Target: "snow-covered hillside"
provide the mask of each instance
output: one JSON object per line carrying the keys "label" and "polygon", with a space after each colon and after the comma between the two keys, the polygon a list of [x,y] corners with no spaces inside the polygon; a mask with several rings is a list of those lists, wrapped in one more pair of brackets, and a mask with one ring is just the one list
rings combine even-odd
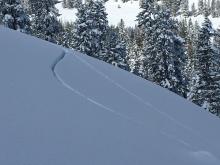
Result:
{"label": "snow-covered hillside", "polygon": [[[139,1],[131,1],[124,3],[120,0],[117,1],[117,2],[114,0],[108,0],[105,5],[107,13],[108,13],[108,20],[110,25],[117,25],[120,21],[122,18],[125,22],[125,25],[128,26],[134,27],[136,23],[136,17],[140,10],[139,7]],[[61,14],[59,18],[63,21],[74,21],[76,18],[76,9],[65,9],[63,8],[61,3],[60,3],[56,5],[56,6]]]}
{"label": "snow-covered hillside", "polygon": [[[136,17],[141,10],[139,5],[139,1],[131,1],[124,3],[120,0],[117,1],[113,0],[108,0],[105,5],[106,6],[106,10],[108,14],[108,20],[110,25],[116,25],[119,23],[120,19],[123,19],[125,23],[126,26],[134,27],[137,23],[135,20],[136,20]],[[65,22],[68,21],[75,21],[76,17],[76,9],[65,9],[63,8],[61,3],[60,3],[55,6],[58,8],[58,9],[61,15],[60,15],[59,19]],[[200,26],[204,20],[204,16],[203,15],[199,15],[197,16],[192,16],[190,17],[194,23],[195,22],[197,21]],[[220,24],[220,19],[218,18],[212,18],[211,16],[209,17],[213,24],[213,26],[215,29],[219,28]],[[190,0],[189,3],[189,10],[191,10],[191,7],[193,3],[195,3],[195,7],[198,8],[198,0]],[[182,16],[178,16],[177,19],[184,19],[184,17]]]}
{"label": "snow-covered hillside", "polygon": [[0,27],[0,73],[1,77],[0,84],[0,164],[5,165],[90,165],[144,165],[148,164],[155,165],[165,164],[192,165],[220,165],[220,122],[218,118],[164,89],[124,71],[87,56],[14,31]]}
{"label": "snow-covered hillside", "polygon": [[[196,23],[195,22],[197,21],[199,25],[203,25],[202,24],[204,20],[204,16],[203,15],[200,15],[196,16],[192,16],[188,18],[187,17],[188,21],[191,17],[192,22]],[[209,16],[209,18],[213,25],[213,28],[216,29],[220,28],[220,18],[218,17],[219,18],[214,18],[211,16]],[[196,9],[198,9],[198,1],[200,0],[189,0],[189,10],[191,10],[191,7],[194,2]],[[178,19],[185,19],[183,18],[185,17],[182,16],[178,17]]]}

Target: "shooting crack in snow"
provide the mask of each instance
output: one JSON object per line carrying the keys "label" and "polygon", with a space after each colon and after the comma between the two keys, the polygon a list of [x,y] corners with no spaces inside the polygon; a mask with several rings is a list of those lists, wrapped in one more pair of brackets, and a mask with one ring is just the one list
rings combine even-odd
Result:
{"label": "shooting crack in snow", "polygon": [[[92,98],[86,96],[86,95],[74,88],[64,81],[56,71],[56,67],[65,57],[65,56],[69,54],[68,50],[64,49],[61,55],[57,58],[55,60],[51,66],[51,69],[55,78],[60,82],[60,84],[69,90],[78,95],[89,102],[97,106],[106,111],[110,112],[115,115],[119,117],[129,121],[145,128],[145,124],[130,117],[124,114],[120,113],[113,109],[104,105],[98,101]],[[115,81],[105,74],[86,61],[79,57],[79,55],[74,56],[84,64],[103,77],[117,87],[130,95],[146,106],[152,108],[150,109],[154,110],[161,115],[165,117],[179,126],[192,133],[196,135],[197,136],[199,136],[199,134],[195,132],[190,128],[186,126],[180,122],[176,120],[169,115],[161,111],[157,108],[152,105],[151,103],[147,102],[142,98],[126,88],[122,86],[122,85]],[[191,148],[190,144],[181,139],[175,138],[175,141],[188,148]],[[159,133],[169,139],[171,138],[162,132],[160,130]],[[192,149],[195,150],[199,150],[196,148]]]}
{"label": "shooting crack in snow", "polygon": [[141,126],[144,126],[144,124],[138,121],[134,120],[134,119],[123,114],[116,111],[111,108],[104,105],[93,99],[88,97],[81,92],[75,89],[64,81],[56,71],[56,67],[65,57],[68,53],[68,51],[64,49],[61,55],[57,58],[55,60],[51,66],[51,69],[55,78],[66,88],[78,95],[84,99],[85,99],[91,103],[105,110],[114,114],[115,115],[132,122]]}
{"label": "shooting crack in snow", "polygon": [[[110,77],[99,70],[94,66],[80,57],[81,56],[76,55],[76,58],[88,67],[93,70],[98,74],[103,77],[117,87],[128,94],[133,97],[141,103],[150,108],[150,109],[155,111],[177,125],[182,128],[192,133],[198,137],[200,137],[200,134],[196,131],[187,126],[179,121],[178,121],[174,118],[168,114],[159,110],[159,109],[149,102],[144,100],[144,99],[137,95],[133,92],[128,89],[112,79]],[[182,140],[178,142],[181,143],[186,146],[191,146],[188,144],[186,145],[187,142],[181,142],[184,140]],[[204,139],[207,143],[208,143],[208,139]],[[160,132],[163,136],[165,136],[164,134]]]}

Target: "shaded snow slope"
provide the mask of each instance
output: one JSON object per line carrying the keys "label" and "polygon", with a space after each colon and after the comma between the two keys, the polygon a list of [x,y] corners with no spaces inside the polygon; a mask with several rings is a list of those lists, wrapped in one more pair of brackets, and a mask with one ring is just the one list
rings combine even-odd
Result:
{"label": "shaded snow slope", "polygon": [[220,165],[220,122],[218,118],[164,89],[124,71],[87,56],[60,47],[4,28],[0,28],[0,73],[1,77],[0,86],[0,164],[9,165],[71,165],[75,164],[80,165],[144,165],[148,164],[157,165],[163,164],[194,165]]}

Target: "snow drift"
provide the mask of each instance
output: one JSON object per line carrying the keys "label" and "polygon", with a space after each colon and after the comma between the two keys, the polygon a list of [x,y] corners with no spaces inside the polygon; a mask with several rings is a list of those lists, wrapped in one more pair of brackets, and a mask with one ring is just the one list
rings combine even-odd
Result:
{"label": "snow drift", "polygon": [[163,164],[170,165],[174,164],[183,165],[220,165],[220,123],[219,119],[189,102],[164,89],[124,71],[87,56],[14,31],[0,27],[0,154],[0,164],[5,165],[98,165],[158,165]]}

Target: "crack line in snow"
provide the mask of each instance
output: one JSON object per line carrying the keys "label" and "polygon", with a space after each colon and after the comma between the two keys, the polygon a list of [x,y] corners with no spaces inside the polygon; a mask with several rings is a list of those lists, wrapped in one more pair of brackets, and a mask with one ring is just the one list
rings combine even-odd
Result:
{"label": "crack line in snow", "polygon": [[[137,121],[130,117],[120,113],[96,101],[91,98],[88,97],[82,93],[75,89],[69,85],[57,74],[55,70],[58,63],[63,60],[66,55],[69,51],[68,50],[64,50],[62,54],[57,58],[51,67],[51,69],[55,78],[66,88],[85,99],[86,100],[87,100],[91,103],[115,115],[134,123],[144,127],[146,126],[145,123],[138,121]],[[151,103],[146,101],[142,98],[115,81],[105,74],[94,67],[93,65],[76,55],[75,57],[87,66],[112,83],[113,84],[122,90],[135,98],[142,103],[151,108],[160,114],[164,116],[175,123],[179,126],[191,132],[195,135],[197,136],[201,135],[198,132],[188,127],[182,123],[178,121],[166,113],[161,111],[156,107],[151,104]],[[183,139],[173,138],[177,141],[183,145],[187,147],[192,148],[192,146],[188,143],[182,140]],[[168,138],[171,138],[162,132],[159,133]],[[203,138],[207,143],[208,141],[208,140]]]}
{"label": "crack line in snow", "polygon": [[63,60],[67,52],[64,50],[61,55],[57,58],[55,60],[51,66],[51,70],[52,70],[54,76],[58,79],[57,76],[56,72],[55,74],[55,69],[58,63]]}
{"label": "crack line in snow", "polygon": [[115,115],[132,122],[139,125],[144,126],[145,126],[144,124],[140,122],[135,120],[132,118],[125,115],[121,113],[119,113],[111,108],[108,107],[98,102],[93,99],[88,97],[82,93],[75,89],[64,81],[59,75],[60,74],[57,74],[55,70],[56,70],[56,66],[61,62],[68,53],[67,49],[66,51],[65,49],[60,56],[55,60],[51,67],[51,69],[55,78],[66,88],[83,98],[93,104],[103,109],[104,109],[109,112],[113,113]]}
{"label": "crack line in snow", "polygon": [[182,123],[178,121],[166,113],[161,111],[156,107],[151,104],[151,103],[146,101],[142,98],[131,91],[124,87],[120,84],[118,83],[102,72],[100,71],[91,64],[83,59],[78,55],[75,56],[75,57],[87,66],[106,79],[119,88],[125,92],[132,96],[145,105],[150,108],[157,112],[168,119],[186,130],[191,131],[189,132],[193,132],[196,130],[194,130],[189,127],[188,127]]}
{"label": "crack line in snow", "polygon": [[[155,111],[169,120],[173,122],[180,127],[190,132],[195,135],[195,136],[200,137],[200,133],[193,129],[180,122],[174,118],[172,117],[168,114],[159,110],[159,109],[149,102],[146,101],[142,98],[126,88],[121,85],[102,72],[100,71],[91,64],[80,57],[79,56],[81,55],[75,55],[76,58],[87,66],[93,70],[101,76],[105,78],[105,79],[109,81],[120,89],[137,99],[137,100],[145,105]],[[185,146],[191,146],[186,142],[184,141],[184,145],[183,143],[183,140],[177,140],[176,138],[176,142],[177,141]],[[145,123],[141,122],[139,122],[135,121],[135,122],[141,124],[139,125],[145,126]],[[203,140],[206,141],[207,144],[209,144],[209,140],[203,137]],[[131,118],[126,116],[126,118],[131,119]],[[165,136],[162,132],[159,133]],[[166,136],[167,138],[169,137],[167,136]]]}
{"label": "crack line in snow", "polygon": [[[83,59],[78,55],[75,56],[75,57],[87,66],[106,79],[116,86],[120,89],[132,96],[142,103],[146,105],[146,106],[151,108],[157,112],[161,115],[165,117],[176,124],[177,125],[190,132],[195,135],[195,136],[200,137],[201,135],[198,131],[194,130],[191,128],[180,122],[168,114],[159,110],[159,109],[149,102],[146,101],[142,98],[131,91],[124,87],[120,84],[112,79],[108,76],[102,72],[100,71],[91,64],[85,60]],[[181,143],[185,146],[191,147],[190,146],[190,144],[184,141],[184,144],[182,139],[179,139],[181,140],[176,139],[179,143]],[[204,143],[205,141],[207,145],[210,145],[209,140],[203,137]],[[145,125],[142,121],[141,124],[141,125]],[[160,132],[163,136],[165,136],[164,134]]]}
{"label": "crack line in snow", "polygon": [[172,134],[170,134],[164,131],[160,131],[161,134],[165,136],[169,139],[178,142],[176,143],[181,143],[183,145],[187,148],[191,150],[198,150],[198,149],[191,145],[187,142],[186,141],[181,139],[182,138],[179,138],[176,136]]}

